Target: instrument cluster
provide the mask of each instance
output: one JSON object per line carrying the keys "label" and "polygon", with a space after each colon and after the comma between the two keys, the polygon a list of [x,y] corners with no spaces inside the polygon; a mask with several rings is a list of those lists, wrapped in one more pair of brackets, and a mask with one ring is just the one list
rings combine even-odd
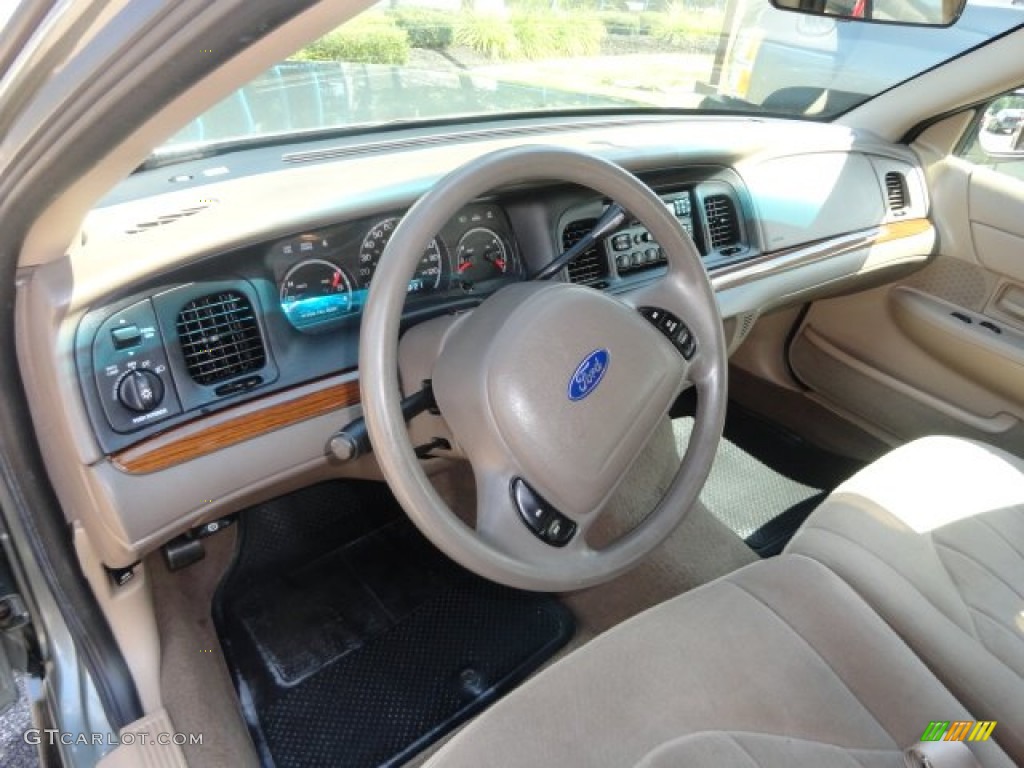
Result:
{"label": "instrument cluster", "polygon": [[[295,235],[270,246],[269,261],[278,285],[280,308],[292,326],[300,332],[319,332],[360,314],[365,303],[369,287],[387,245],[401,218],[397,213]],[[502,281],[523,279],[522,264],[507,216],[500,206],[488,203],[478,203],[465,208],[449,221],[424,250],[408,287],[409,301],[477,290],[488,291],[496,289]]]}

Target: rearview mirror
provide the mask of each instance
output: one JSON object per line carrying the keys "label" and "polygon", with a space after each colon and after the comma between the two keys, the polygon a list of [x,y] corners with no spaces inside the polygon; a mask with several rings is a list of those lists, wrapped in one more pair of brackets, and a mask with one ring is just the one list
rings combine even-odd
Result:
{"label": "rearview mirror", "polygon": [[923,26],[948,26],[956,22],[967,0],[771,0],[772,5],[779,9],[812,15],[828,16],[856,21]]}

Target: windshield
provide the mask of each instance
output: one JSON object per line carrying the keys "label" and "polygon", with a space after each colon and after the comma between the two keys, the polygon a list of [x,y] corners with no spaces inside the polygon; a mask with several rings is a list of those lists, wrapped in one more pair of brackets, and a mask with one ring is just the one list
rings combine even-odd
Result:
{"label": "windshield", "polygon": [[297,52],[201,116],[163,146],[157,155],[252,139],[293,139],[297,133],[332,131],[371,132],[379,126],[429,121],[545,113],[654,110],[794,115],[826,119],[1024,22],[1024,0],[970,0],[957,24],[944,29],[849,22],[776,10],[763,0],[434,0],[428,8],[417,1],[391,0],[370,9]]}

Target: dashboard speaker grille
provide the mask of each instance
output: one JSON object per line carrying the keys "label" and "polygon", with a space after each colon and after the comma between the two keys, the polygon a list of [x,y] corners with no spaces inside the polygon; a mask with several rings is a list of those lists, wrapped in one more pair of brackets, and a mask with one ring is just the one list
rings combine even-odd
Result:
{"label": "dashboard speaker grille", "polygon": [[236,291],[225,291],[192,300],[179,313],[176,325],[187,370],[194,381],[202,385],[210,385],[263,368],[266,361],[265,347],[249,298]]}
{"label": "dashboard speaker grille", "polygon": [[[568,275],[570,282],[578,284],[592,284],[608,276],[609,270],[607,261],[599,247],[596,245],[582,254],[568,266]],[[566,226],[563,232],[562,241],[563,250],[570,248],[586,235],[597,224],[597,219],[585,219],[575,221]]]}
{"label": "dashboard speaker grille", "polygon": [[885,183],[887,200],[890,211],[894,212],[898,212],[907,208],[909,204],[907,185],[905,176],[901,173],[897,172],[888,172],[885,176]]}
{"label": "dashboard speaker grille", "polygon": [[707,196],[704,200],[704,208],[709,237],[709,245],[712,251],[734,245],[739,242],[740,236],[735,206],[731,198],[723,194]]}

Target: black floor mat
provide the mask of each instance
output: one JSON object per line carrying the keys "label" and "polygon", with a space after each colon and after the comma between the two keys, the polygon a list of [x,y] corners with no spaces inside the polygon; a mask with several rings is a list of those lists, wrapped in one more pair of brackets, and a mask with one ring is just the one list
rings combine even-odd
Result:
{"label": "black floor mat", "polygon": [[[710,475],[701,494],[701,500],[713,515],[742,538],[761,558],[778,554],[803,522],[836,486],[863,466],[860,462],[835,455],[811,445],[794,435],[745,411],[731,402],[723,435]],[[693,422],[684,417],[675,422],[677,437],[684,445]]]}
{"label": "black floor mat", "polygon": [[312,487],[247,511],[240,516],[238,554],[214,600],[214,620],[250,729],[264,765],[285,768],[313,766],[382,766],[402,763],[521,681],[568,641],[575,627],[571,614],[553,597],[499,587],[465,571],[443,556],[408,523],[385,486],[371,482],[332,482]]}

